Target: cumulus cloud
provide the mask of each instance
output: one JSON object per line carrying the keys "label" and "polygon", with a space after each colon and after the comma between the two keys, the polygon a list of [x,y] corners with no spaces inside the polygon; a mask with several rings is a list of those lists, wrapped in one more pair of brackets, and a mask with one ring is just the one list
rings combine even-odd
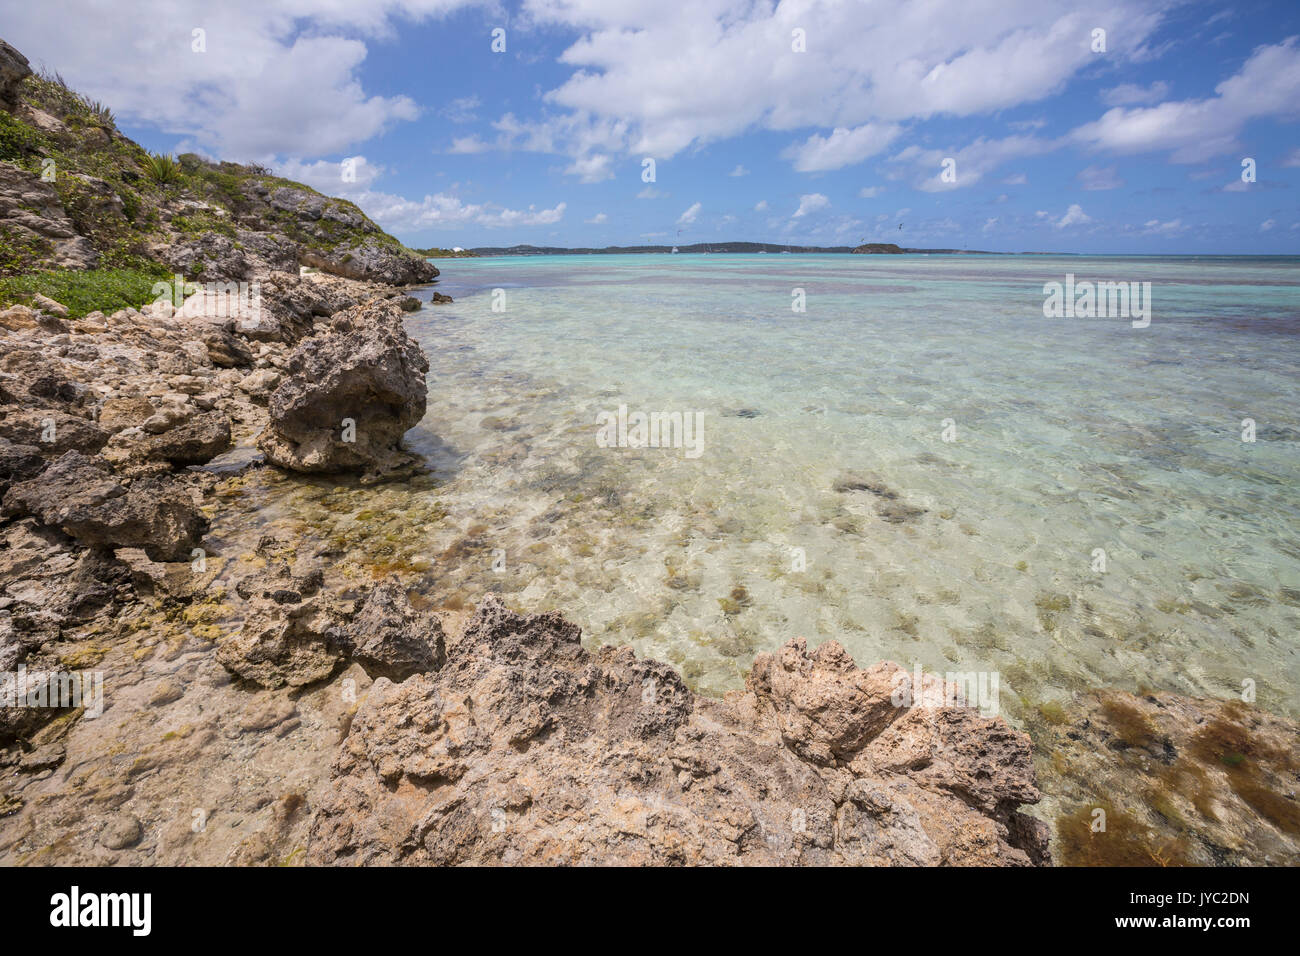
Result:
{"label": "cumulus cloud", "polygon": [[679,217],[677,221],[677,225],[682,226],[694,223],[702,207],[701,202],[696,202],[686,209]]}
{"label": "cumulus cloud", "polygon": [[800,197],[800,203],[796,211],[793,213],[792,218],[801,218],[808,214],[830,206],[830,201],[827,196],[819,193],[813,193],[811,194],[806,194]]}
{"label": "cumulus cloud", "polygon": [[603,212],[601,212],[588,219],[584,220],[585,223],[590,224],[604,224],[607,220],[607,215]]}
{"label": "cumulus cloud", "polygon": [[884,150],[902,132],[902,127],[895,124],[880,124],[868,123],[854,129],[838,127],[827,138],[815,133],[800,144],[793,144],[782,153],[783,157],[791,160],[795,169],[801,172],[812,172],[833,170],[857,163]]}
{"label": "cumulus cloud", "polygon": [[[907,147],[890,158],[890,162],[910,167],[909,179],[916,188],[929,192],[957,189],[977,183],[999,166],[1010,160],[1047,153],[1059,148],[1060,142],[1032,136],[1014,135],[1001,139],[987,139],[982,137],[957,150],[925,149],[915,145]],[[948,180],[944,178],[945,169],[951,169],[953,174]],[[951,166],[945,164],[948,159],[954,160]]]}
{"label": "cumulus cloud", "polygon": [[611,156],[600,154],[596,154],[588,156],[579,157],[571,163],[566,172],[579,177],[580,182],[587,183],[599,182],[613,178],[612,161]]}
{"label": "cumulus cloud", "polygon": [[[664,17],[662,5],[641,0],[526,0],[525,10],[537,23],[577,30],[581,36],[560,57],[575,72],[547,96],[548,102],[576,114],[629,119],[630,151],[669,157],[691,146],[727,138],[753,128],[781,131],[813,128],[833,131],[792,152],[809,169],[868,148],[876,130],[913,118],[979,115],[1046,98],[1096,59],[1088,47],[1089,28],[1099,22],[1122,22],[1125,29],[1111,31],[1109,59],[1121,61],[1139,55],[1160,20],[1161,4],[1152,0],[1049,0],[1033,3],[972,4],[963,0],[945,0],[920,5],[901,0],[879,0],[871,4],[738,4],[732,0],[694,0]],[[792,53],[790,39],[794,26],[806,29],[812,54]],[[818,157],[833,142],[825,160]]]}
{"label": "cumulus cloud", "polygon": [[1181,219],[1175,219],[1167,221],[1161,221],[1153,218],[1145,223],[1143,229],[1144,234],[1169,236],[1176,235],[1184,231],[1185,227]]}
{"label": "cumulus cloud", "polygon": [[760,200],[754,207],[754,211],[759,212],[766,211],[769,207],[767,200]]}
{"label": "cumulus cloud", "polygon": [[1123,154],[1170,151],[1173,163],[1194,163],[1242,149],[1237,138],[1247,121],[1263,117],[1295,117],[1300,99],[1300,52],[1294,36],[1283,42],[1257,48],[1237,73],[1217,85],[1213,97],[1161,103],[1152,107],[1112,108],[1095,121],[1076,128],[1071,135],[1074,141],[1090,148]]}
{"label": "cumulus cloud", "polygon": [[[272,3],[261,0],[231,0],[216,6],[206,0],[142,0],[132,6],[130,17],[94,0],[67,0],[61,3],[6,4],[4,36],[35,63],[59,70],[73,87],[112,106],[120,121],[157,128],[206,153],[226,158],[267,160],[279,156],[313,157],[346,151],[421,113],[410,96],[367,93],[359,79],[359,68],[367,56],[367,40],[390,34],[398,20],[422,21],[467,5],[471,0],[382,0],[365,4],[318,0]],[[191,28],[204,29],[204,53],[193,50]]]}
{"label": "cumulus cloud", "polygon": [[1090,217],[1084,212],[1080,205],[1076,204],[1071,204],[1061,219],[1053,223],[1055,228],[1062,229],[1074,225],[1084,224],[1092,221]]}

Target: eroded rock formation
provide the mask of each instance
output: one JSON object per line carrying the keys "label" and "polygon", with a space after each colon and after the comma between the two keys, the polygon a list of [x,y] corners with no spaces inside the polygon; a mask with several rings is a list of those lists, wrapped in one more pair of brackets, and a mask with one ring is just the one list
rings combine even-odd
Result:
{"label": "eroded rock formation", "polygon": [[386,301],[359,306],[339,312],[321,332],[301,342],[288,358],[284,377],[269,398],[270,421],[258,444],[270,461],[282,467],[305,472],[360,471],[371,477],[384,474],[412,461],[399,447],[402,435],[418,422],[426,409],[428,360],[403,328],[400,305]]}
{"label": "eroded rock formation", "polygon": [[1038,799],[1027,737],[963,707],[896,707],[890,699],[899,670],[888,663],[862,670],[832,641],[809,653],[801,640],[757,659],[746,691],[718,701],[694,696],[669,665],[636,658],[629,648],[584,651],[578,628],[556,615],[519,616],[489,597],[448,650],[444,666],[398,683],[378,679],[356,715],[333,767],[333,785],[312,822],[309,861],[336,864],[960,864],[1027,865],[1045,861],[1047,829],[1017,809]]}

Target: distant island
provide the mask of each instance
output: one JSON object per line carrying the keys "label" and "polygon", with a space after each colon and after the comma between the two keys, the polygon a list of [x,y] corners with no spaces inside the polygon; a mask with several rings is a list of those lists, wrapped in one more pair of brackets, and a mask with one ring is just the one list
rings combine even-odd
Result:
{"label": "distant island", "polygon": [[415,251],[426,258],[437,258],[441,259],[454,258],[477,257],[477,253],[475,251],[463,249],[459,247],[455,247],[451,249],[439,248],[417,249]]}
{"label": "distant island", "polygon": [[524,244],[507,247],[481,247],[455,253],[455,255],[500,256],[610,254],[705,254],[710,253],[839,254],[989,254],[977,250],[908,248],[889,243],[870,243],[855,247],[845,246],[822,247],[750,242],[721,242],[717,243],[697,243],[680,246],[658,245],[591,247],[566,248],[562,247],[542,247]]}

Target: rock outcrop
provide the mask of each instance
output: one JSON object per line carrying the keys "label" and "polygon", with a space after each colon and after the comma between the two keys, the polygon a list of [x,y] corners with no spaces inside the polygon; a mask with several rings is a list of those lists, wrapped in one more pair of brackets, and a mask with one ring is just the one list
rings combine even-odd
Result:
{"label": "rock outcrop", "polygon": [[584,651],[578,628],[556,615],[519,616],[490,597],[447,651],[446,663],[436,672],[411,676],[400,684],[378,679],[357,713],[333,767],[334,786],[313,820],[308,862],[330,864],[940,864],[1029,865],[1046,861],[1046,827],[1016,809],[1038,799],[1027,737],[963,707],[893,705],[891,692],[906,675],[891,664],[860,670],[834,641],[809,652],[802,641],[790,642],[775,655],[759,655],[747,690],[718,701],[694,696],[669,665],[636,658],[629,648]]}
{"label": "rock outcrop", "polygon": [[399,447],[401,436],[418,422],[426,410],[428,361],[402,326],[400,309],[395,303],[383,302],[354,307],[337,314],[323,331],[301,342],[287,360],[284,378],[269,398],[270,423],[258,442],[270,462],[295,471],[310,472],[361,471],[374,478],[412,461]]}
{"label": "rock outcrop", "polygon": [[71,450],[47,467],[38,477],[11,485],[2,502],[5,516],[34,516],[46,525],[62,529],[84,546],[105,548],[140,547],[155,561],[186,560],[208,525],[185,486],[169,476],[161,475],[126,481],[115,476],[103,462]]}
{"label": "rock outcrop", "polygon": [[21,81],[32,73],[28,59],[10,44],[0,38],[0,108],[11,111],[17,106]]}

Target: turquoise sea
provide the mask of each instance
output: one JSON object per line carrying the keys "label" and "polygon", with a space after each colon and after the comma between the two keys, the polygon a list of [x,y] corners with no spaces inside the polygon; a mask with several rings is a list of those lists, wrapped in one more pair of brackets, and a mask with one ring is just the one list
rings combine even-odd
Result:
{"label": "turquoise sea", "polygon": [[[427,571],[434,603],[450,594],[469,603],[491,588],[521,610],[557,609],[581,625],[590,644],[615,643],[673,662],[698,690],[715,694],[739,687],[754,655],[802,634],[812,644],[836,638],[863,664],[884,658],[941,672],[998,672],[1004,715],[1096,685],[1235,697],[1252,680],[1260,706],[1284,714],[1300,709],[1300,258],[770,255],[528,256],[438,261],[452,305],[425,307],[408,325],[431,359],[429,413],[406,441],[428,460],[428,478],[383,491],[320,533],[387,542],[373,553]],[[1044,318],[1044,282],[1151,282],[1152,321],[1143,329],[1122,318]],[[679,448],[601,447],[597,421],[625,412],[702,414],[698,458]],[[791,310],[802,289],[806,311]]]}

